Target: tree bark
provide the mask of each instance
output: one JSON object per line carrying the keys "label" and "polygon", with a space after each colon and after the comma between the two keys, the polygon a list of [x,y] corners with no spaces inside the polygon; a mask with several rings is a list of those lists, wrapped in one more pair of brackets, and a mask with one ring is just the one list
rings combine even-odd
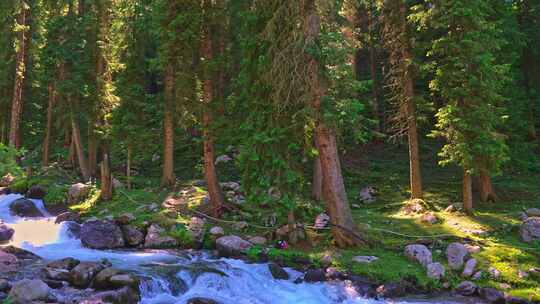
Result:
{"label": "tree bark", "polygon": [[[325,89],[320,78],[319,64],[316,58],[306,53],[308,60],[308,77],[313,80],[312,91],[312,100],[310,106],[313,110],[317,118],[314,134],[316,146],[320,156],[322,178],[324,183],[323,188],[323,195],[331,221],[331,229],[334,240],[338,247],[350,247],[364,243],[364,238],[358,232],[353,220],[344,185],[339,158],[335,134],[325,123],[322,118],[321,100],[325,93]],[[300,2],[303,17],[305,38],[307,43],[315,43],[318,38],[320,31],[320,19],[317,13],[314,0],[305,0]]]}
{"label": "tree bark", "polygon": [[165,70],[164,83],[164,96],[165,100],[164,117],[164,144],[163,171],[161,185],[165,187],[173,186],[175,183],[173,153],[174,155],[174,124],[173,120],[174,104],[174,70],[171,63]]}
{"label": "tree bark", "polygon": [[463,206],[464,210],[468,213],[472,213],[473,207],[472,186],[472,178],[470,174],[467,169],[464,169],[463,178]]}
{"label": "tree bark", "polygon": [[312,191],[312,195],[313,199],[317,201],[321,201],[322,197],[322,184],[323,184],[321,164],[320,158],[318,155],[314,160],[313,172]]}
{"label": "tree bark", "polygon": [[45,134],[43,143],[42,164],[43,167],[48,167],[50,158],[50,145],[52,129],[53,110],[56,103],[57,96],[54,83],[50,83],[48,86],[48,98],[47,117],[45,129]]}
{"label": "tree bark", "polygon": [[110,201],[113,196],[113,188],[111,172],[110,165],[110,158],[109,151],[108,147],[103,147],[103,158],[101,164],[101,193],[100,198],[104,201]]}
{"label": "tree bark", "polygon": [[[12,100],[11,117],[9,139],[9,144],[19,150],[21,141],[20,136],[20,127],[23,104],[23,99],[22,101],[25,74],[26,68],[26,64],[25,60],[26,58],[27,43],[26,30],[24,27],[18,34],[18,43],[16,52],[15,71],[15,80]],[[27,16],[28,10],[26,2],[22,1],[20,12],[17,18],[17,23],[21,26],[27,27]]]}
{"label": "tree bark", "polygon": [[127,189],[130,190],[131,190],[132,186],[131,181],[131,169],[132,153],[132,149],[131,145],[128,145],[127,150],[126,172],[126,179]]}
{"label": "tree bark", "polygon": [[498,197],[496,193],[492,184],[490,175],[489,174],[486,169],[481,169],[478,176],[479,186],[480,198],[482,202],[487,202],[489,201],[494,202],[498,201]]}
{"label": "tree bark", "polygon": [[73,113],[71,118],[72,130],[72,139],[74,144],[75,150],[78,160],[79,166],[83,179],[85,182],[90,180],[90,174],[88,169],[88,165],[83,146],[81,138],[80,130],[79,125],[75,118],[73,117]]}
{"label": "tree bark", "polygon": [[[219,182],[215,166],[214,139],[211,129],[213,120],[211,104],[214,98],[213,94],[214,90],[214,86],[212,74],[206,69],[203,76],[203,139],[204,137],[203,145],[204,173],[206,184],[208,189],[209,197],[212,208],[213,216],[219,217],[223,210],[223,206],[225,205],[224,198]],[[202,42],[201,47],[201,53],[207,63],[214,59],[212,45],[212,39],[208,24],[204,25]],[[205,1],[206,8],[209,8],[209,3]]]}
{"label": "tree bark", "polygon": [[89,174],[91,178],[95,178],[97,175],[97,161],[98,145],[98,141],[96,136],[94,133],[95,122],[94,119],[91,119],[88,125],[89,130],[88,131],[88,166]]}

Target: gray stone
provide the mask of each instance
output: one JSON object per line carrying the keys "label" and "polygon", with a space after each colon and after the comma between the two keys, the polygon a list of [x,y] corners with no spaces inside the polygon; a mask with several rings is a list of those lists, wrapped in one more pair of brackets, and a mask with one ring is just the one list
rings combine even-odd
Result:
{"label": "gray stone", "polygon": [[118,274],[110,277],[109,282],[115,287],[121,287],[128,286],[134,288],[138,288],[139,284],[139,279],[135,276],[131,274]]}
{"label": "gray stone", "polygon": [[110,267],[102,270],[96,275],[92,282],[92,287],[96,289],[112,289],[112,285],[110,281],[111,277],[122,273],[118,270]]}
{"label": "gray stone", "polygon": [[132,288],[128,287],[124,287],[116,290],[105,291],[98,293],[93,296],[85,302],[84,301],[80,304],[106,304],[104,303],[111,304],[136,304],[140,302],[140,297],[138,291]]}
{"label": "gray stone", "polygon": [[525,214],[526,212],[527,216],[532,217],[540,217],[540,209],[538,208],[530,208],[525,211]]}
{"label": "gray stone", "polygon": [[255,237],[251,237],[247,240],[251,243],[255,245],[259,245],[263,246],[267,244],[267,239],[265,237],[259,236],[253,236]]}
{"label": "gray stone", "polygon": [[249,224],[248,223],[244,221],[239,221],[241,222],[237,222],[231,225],[234,230],[241,231],[248,228]]}
{"label": "gray stone", "polygon": [[47,268],[44,268],[45,277],[52,280],[63,281],[70,281],[71,277],[71,275],[70,271],[65,269],[51,268],[45,267]]}
{"label": "gray stone", "polygon": [[120,215],[113,218],[116,223],[120,225],[127,225],[131,223],[131,222],[135,220],[135,216],[133,214],[129,213],[124,213]]}
{"label": "gray stone", "polygon": [[306,272],[304,276],[304,281],[309,283],[318,282],[322,282],[326,281],[326,275],[324,270],[320,269],[311,269]]}
{"label": "gray stone", "polygon": [[19,266],[19,261],[17,257],[13,254],[2,251],[0,251],[0,273],[13,272],[17,270]]}
{"label": "gray stone", "polygon": [[204,219],[197,217],[192,217],[189,223],[188,224],[188,230],[191,236],[192,240],[196,242],[197,243],[202,243],[204,239],[205,232],[205,228],[204,227],[206,222]]}
{"label": "gray stone", "polygon": [[217,238],[222,236],[225,235],[225,232],[223,228],[218,226],[215,226],[211,228],[209,232],[212,237]]}
{"label": "gray stone", "polygon": [[354,261],[354,262],[368,264],[376,261],[380,259],[379,258],[374,256],[356,256],[351,259]]}
{"label": "gray stone", "polygon": [[269,263],[268,266],[268,268],[274,279],[281,280],[287,280],[289,279],[289,275],[282,267],[275,263]]}
{"label": "gray stone", "polygon": [[465,262],[465,259],[468,255],[468,250],[463,244],[455,242],[456,243],[451,243],[448,247],[446,253],[447,253],[448,265],[452,270],[460,270],[463,266]]}
{"label": "gray stone", "polygon": [[487,301],[488,303],[495,304],[505,304],[506,302],[505,296],[504,292],[502,292],[493,288],[481,288],[479,291],[481,297]]}
{"label": "gray stone", "polygon": [[27,304],[31,303],[35,301],[45,300],[49,298],[50,293],[50,289],[48,285],[41,280],[33,280],[25,279],[14,283],[9,293],[9,297],[14,304]]}
{"label": "gray stone", "polygon": [[77,287],[84,288],[88,287],[96,275],[106,267],[102,263],[94,262],[81,262],[75,267],[71,271],[71,277],[70,282],[73,286]]}
{"label": "gray stone", "polygon": [[47,192],[47,190],[43,187],[39,185],[32,185],[28,190],[26,194],[26,197],[32,199],[42,199],[46,196]]}
{"label": "gray stone", "polygon": [[165,235],[165,230],[156,224],[152,224],[148,229],[147,234],[145,238],[144,247],[147,248],[170,248],[178,246],[178,242],[172,237]]}
{"label": "gray stone", "polygon": [[81,202],[85,200],[88,196],[90,192],[91,188],[91,186],[82,183],[72,184],[68,191],[68,198],[67,203],[70,204],[76,204]]}
{"label": "gray stone", "polygon": [[21,199],[15,200],[10,206],[10,210],[12,214],[23,217],[42,217],[44,216],[31,200],[22,198]]}
{"label": "gray stone", "polygon": [[444,266],[440,263],[436,262],[437,263],[430,263],[427,267],[427,276],[431,278],[439,280],[443,278],[445,275],[445,270]]}
{"label": "gray stone", "polygon": [[430,224],[436,224],[438,221],[438,219],[436,215],[432,212],[430,212],[423,214],[420,218],[422,222]]}
{"label": "gray stone", "polygon": [[75,212],[68,211],[58,215],[55,220],[55,224],[59,224],[66,221],[70,221],[80,223],[80,216],[79,214]]}
{"label": "gray stone", "polygon": [[488,270],[489,276],[493,279],[497,279],[501,276],[501,272],[497,269],[493,267],[489,267]]}
{"label": "gray stone", "polygon": [[248,249],[252,247],[251,243],[239,237],[234,235],[226,236],[221,237],[216,240],[216,246],[218,251],[221,256],[228,257],[232,257],[241,255],[245,253]]}
{"label": "gray stone", "polygon": [[455,292],[460,295],[467,296],[471,296],[475,294],[477,290],[477,286],[473,282],[467,281],[463,281],[455,288]]}
{"label": "gray stone", "polygon": [[405,248],[405,254],[409,259],[413,261],[418,262],[421,264],[425,267],[430,264],[432,263],[432,256],[431,252],[425,245],[417,244],[413,244],[411,245],[407,245]]}
{"label": "gray stone", "polygon": [[80,235],[82,244],[87,247],[97,249],[110,249],[124,247],[125,243],[121,228],[114,222],[109,220],[93,220],[83,223]]}
{"label": "gray stone", "polygon": [[121,228],[125,242],[127,243],[127,245],[135,247],[141,245],[143,242],[145,237],[142,231],[141,231],[137,228],[131,225],[123,225],[125,226],[121,226]]}
{"label": "gray stone", "polygon": [[521,238],[524,242],[530,243],[536,240],[540,240],[540,217],[531,217],[527,219],[526,219],[521,226],[520,230],[520,234]]}
{"label": "gray stone", "polygon": [[14,229],[2,223],[0,223],[0,244],[1,242],[5,242],[10,241],[15,232]]}
{"label": "gray stone", "polygon": [[469,259],[465,264],[465,266],[461,276],[465,278],[471,277],[476,269],[477,263],[476,259],[472,258],[473,259]]}

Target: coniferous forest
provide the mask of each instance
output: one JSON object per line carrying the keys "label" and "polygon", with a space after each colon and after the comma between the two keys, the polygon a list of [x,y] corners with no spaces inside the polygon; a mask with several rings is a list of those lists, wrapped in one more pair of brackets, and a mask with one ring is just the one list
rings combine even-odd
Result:
{"label": "coniferous forest", "polygon": [[540,10],[540,0],[4,0],[0,4],[0,244],[0,300],[4,303],[369,303],[417,303],[419,294],[431,303],[468,303],[468,297],[487,303],[538,303],[540,299]]}

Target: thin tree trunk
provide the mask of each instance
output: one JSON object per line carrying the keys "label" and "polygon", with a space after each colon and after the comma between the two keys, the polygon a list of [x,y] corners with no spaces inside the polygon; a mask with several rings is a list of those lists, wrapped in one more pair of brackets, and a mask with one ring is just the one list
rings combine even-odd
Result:
{"label": "thin tree trunk", "polygon": [[[15,72],[15,78],[12,102],[10,130],[9,137],[9,144],[14,147],[20,148],[20,127],[23,103],[22,96],[23,98],[23,92],[25,73],[26,69],[25,54],[27,47],[26,29],[20,29],[18,36],[18,44],[16,53]],[[17,22],[20,26],[27,26],[27,7],[25,2],[22,3]]]}
{"label": "thin tree trunk", "polygon": [[[221,187],[220,187],[215,166],[214,139],[211,129],[213,120],[211,104],[214,98],[214,86],[212,74],[205,70],[203,77],[203,101],[204,105],[203,112],[203,136],[204,140],[203,144],[204,148],[204,174],[209,194],[209,197],[213,214],[216,218],[220,216],[225,203]],[[208,25],[204,25],[203,38],[201,46],[201,52],[206,62],[212,61],[214,57],[212,46],[212,38]],[[210,9],[210,2],[205,0],[205,8]],[[218,82],[218,87],[221,85]]]}
{"label": "thin tree trunk", "polygon": [[111,201],[113,194],[113,189],[111,172],[110,165],[110,158],[109,151],[108,147],[103,147],[103,158],[101,164],[101,193],[100,198],[104,201]]}
{"label": "thin tree trunk", "polygon": [[321,164],[320,158],[318,155],[314,160],[313,174],[312,189],[312,195],[313,199],[317,201],[321,201],[322,197],[322,184],[323,184]]}
{"label": "thin tree trunk", "polygon": [[131,145],[128,145],[127,150],[126,172],[126,179],[127,189],[130,190],[131,190],[132,186],[131,181],[131,173],[132,149]]}
{"label": "thin tree trunk", "polygon": [[43,145],[42,164],[43,167],[48,167],[50,158],[50,145],[52,129],[53,110],[56,103],[56,98],[57,96],[54,83],[50,83],[48,87],[48,100],[47,117],[45,133]]}
{"label": "thin tree trunk", "polygon": [[166,68],[164,80],[164,96],[165,100],[164,119],[164,148],[163,173],[161,182],[162,186],[169,187],[175,184],[173,152],[174,154],[174,124],[173,120],[174,102],[174,70],[171,64]]}
{"label": "thin tree trunk", "polygon": [[[317,116],[316,126],[314,134],[316,146],[319,152],[323,183],[323,194],[331,221],[332,226],[331,230],[335,242],[338,247],[348,247],[358,245],[364,243],[364,239],[358,232],[353,220],[344,185],[339,158],[335,134],[325,123],[322,118],[321,100],[325,93],[325,89],[320,78],[319,64],[315,58],[308,55],[309,60],[308,65],[308,76],[313,82],[313,98],[310,106],[312,107]],[[305,0],[300,2],[304,20],[304,32],[307,43],[314,43],[318,38],[320,31],[320,20],[317,14],[314,0]]]}
{"label": "thin tree trunk", "polygon": [[472,213],[473,207],[472,186],[472,178],[469,172],[465,169],[464,168],[463,181],[463,206],[464,210],[468,213]]}
{"label": "thin tree trunk", "polygon": [[78,161],[82,176],[84,181],[90,181],[90,174],[88,169],[88,165],[83,146],[81,138],[80,130],[79,125],[75,118],[74,118],[72,113],[71,121],[72,125],[72,138],[75,147],[75,151],[77,155]]}
{"label": "thin tree trunk", "polygon": [[482,169],[481,169],[478,176],[479,186],[480,198],[482,202],[487,202],[489,201],[494,202],[498,201],[498,197],[496,193],[492,184],[490,175],[489,174],[486,170]]}

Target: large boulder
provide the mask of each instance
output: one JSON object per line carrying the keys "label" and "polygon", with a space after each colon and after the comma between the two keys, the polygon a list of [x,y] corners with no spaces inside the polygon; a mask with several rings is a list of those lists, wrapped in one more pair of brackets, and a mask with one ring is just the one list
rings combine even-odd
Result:
{"label": "large boulder", "polygon": [[70,204],[76,204],[81,202],[85,200],[88,196],[90,192],[91,188],[91,186],[86,184],[80,183],[76,183],[78,184],[74,184],[69,188],[68,192],[68,196],[67,203]]}
{"label": "large boulder", "polygon": [[465,296],[470,296],[474,295],[477,291],[477,285],[472,282],[468,281],[463,281],[465,282],[461,282],[454,290],[457,294]]}
{"label": "large boulder", "polygon": [[274,279],[281,280],[287,280],[289,279],[289,275],[282,267],[275,263],[269,263],[268,266],[268,268]]}
{"label": "large boulder", "polygon": [[121,228],[125,242],[127,243],[127,245],[135,247],[140,245],[144,242],[145,237],[144,233],[139,229],[131,225],[123,225],[125,226],[121,226]]}
{"label": "large boulder", "polygon": [[17,271],[19,264],[19,259],[13,254],[2,251],[0,251],[0,273],[12,272]]}
{"label": "large boulder", "polygon": [[120,228],[115,222],[107,220],[91,220],[86,222],[82,225],[80,235],[83,245],[90,248],[99,249],[109,249],[123,247],[125,246],[122,230]]}
{"label": "large boulder", "polygon": [[11,228],[8,226],[2,223],[0,223],[0,243],[9,241],[12,237],[13,236],[15,231]]}
{"label": "large boulder", "polygon": [[479,291],[481,297],[489,303],[492,304],[506,304],[505,293],[496,289],[492,288],[481,288]]}
{"label": "large boulder", "polygon": [[477,264],[477,260],[473,258],[470,259],[466,261],[464,269],[462,273],[462,277],[467,278],[472,276],[475,272]]}
{"label": "large boulder", "polygon": [[536,240],[540,240],[540,217],[531,217],[527,219],[526,219],[521,226],[520,233],[521,239],[525,242],[530,243]]}
{"label": "large boulder", "polygon": [[42,187],[44,186],[36,185],[34,185],[30,187],[26,194],[26,197],[32,199],[42,199],[46,196],[47,192],[46,188]]}
{"label": "large boulder", "polygon": [[170,248],[178,246],[178,242],[172,237],[165,235],[165,230],[157,224],[152,224],[148,229],[145,239],[144,246],[146,248]]}
{"label": "large boulder", "polygon": [[44,216],[41,212],[31,200],[22,198],[17,200],[16,200],[10,205],[10,209],[13,214],[18,216],[25,217],[42,217]]}
{"label": "large boulder", "polygon": [[216,240],[216,246],[218,251],[221,256],[227,257],[231,257],[243,255],[248,249],[252,247],[251,243],[239,237],[234,235],[226,236],[221,237]]}
{"label": "large boulder", "polygon": [[91,283],[99,272],[103,270],[106,266],[102,263],[96,262],[81,262],[71,270],[70,275],[71,273],[70,282],[73,286],[81,288],[87,288]]}
{"label": "large boulder", "polygon": [[467,249],[464,245],[460,243],[454,242],[449,245],[446,252],[447,254],[448,265],[451,269],[456,270],[460,270],[463,266],[465,262],[465,260],[469,253]]}
{"label": "large boulder", "polygon": [[136,304],[140,302],[140,297],[138,291],[132,288],[128,287],[124,287],[116,290],[113,290],[100,292],[96,294],[89,299],[81,302],[81,304],[106,304],[104,303],[111,304]]}
{"label": "large boulder", "polygon": [[430,250],[424,245],[418,244],[413,244],[405,247],[405,254],[407,258],[413,261],[419,262],[421,264],[425,267],[432,263],[432,254]]}
{"label": "large boulder", "polygon": [[427,269],[427,276],[434,279],[439,280],[443,278],[445,274],[445,270],[444,266],[440,263],[436,262],[438,263],[432,263],[428,264]]}
{"label": "large boulder", "polygon": [[70,271],[71,270],[77,266],[80,262],[80,261],[71,257],[67,257],[69,258],[65,258],[58,260],[57,260],[50,262],[46,265],[46,267],[56,269],[62,269]]}
{"label": "large boulder", "polygon": [[205,227],[204,229],[205,223],[206,223],[204,219],[197,217],[192,217],[188,225],[188,229],[192,239],[194,241],[198,244],[200,244],[203,242],[205,233]]}
{"label": "large boulder", "polygon": [[135,216],[131,213],[124,213],[115,217],[114,216],[114,220],[117,224],[122,225],[127,225],[134,221],[135,220]]}
{"label": "large boulder", "polygon": [[100,290],[107,289],[113,289],[110,281],[111,277],[112,277],[116,275],[121,274],[121,271],[117,269],[111,268],[110,267],[102,270],[96,275],[92,283],[92,287],[96,289],[102,289]]}
{"label": "large boulder", "polygon": [[47,300],[50,295],[50,289],[47,284],[40,280],[34,280],[24,279],[13,284],[11,289],[9,293],[9,297],[14,304],[24,304],[33,303],[33,301]]}
{"label": "large boulder", "polygon": [[68,221],[80,223],[81,219],[79,213],[69,211],[59,214],[56,218],[54,223],[59,224],[63,222]]}

